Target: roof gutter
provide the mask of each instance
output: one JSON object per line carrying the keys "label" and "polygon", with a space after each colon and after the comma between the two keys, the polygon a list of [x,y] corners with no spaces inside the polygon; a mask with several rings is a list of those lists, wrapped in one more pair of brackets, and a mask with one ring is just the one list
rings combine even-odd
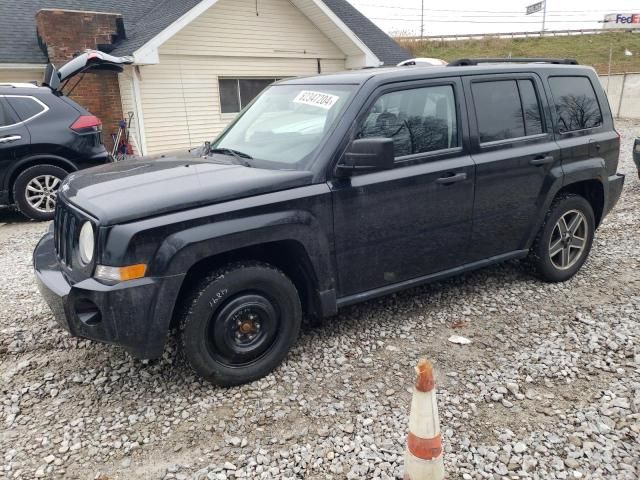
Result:
{"label": "roof gutter", "polygon": [[0,63],[0,70],[31,70],[35,69],[40,70],[44,70],[47,65],[45,64],[40,64],[18,63]]}

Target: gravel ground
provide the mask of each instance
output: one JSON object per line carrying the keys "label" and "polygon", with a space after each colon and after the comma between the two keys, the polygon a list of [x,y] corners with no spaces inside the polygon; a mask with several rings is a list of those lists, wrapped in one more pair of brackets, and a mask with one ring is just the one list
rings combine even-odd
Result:
{"label": "gravel ground", "polygon": [[[633,134],[640,134],[640,124],[620,122],[624,146],[620,170],[628,175],[623,198],[597,234],[592,255],[582,272],[569,282],[557,285],[544,284],[527,275],[516,261],[346,309],[318,327],[306,329],[286,362],[265,380],[226,390],[202,383],[176,358],[174,345],[169,345],[162,359],[152,362],[133,361],[122,349],[71,338],[54,323],[32,280],[31,251],[47,225],[22,221],[17,214],[0,211],[0,267],[3,287],[0,291],[0,478],[156,479],[299,478],[315,479],[400,478],[414,364],[421,355],[434,359],[448,479],[638,479],[640,475],[640,223],[640,185],[629,153]],[[446,340],[454,333],[473,339],[471,345],[453,345]]]}

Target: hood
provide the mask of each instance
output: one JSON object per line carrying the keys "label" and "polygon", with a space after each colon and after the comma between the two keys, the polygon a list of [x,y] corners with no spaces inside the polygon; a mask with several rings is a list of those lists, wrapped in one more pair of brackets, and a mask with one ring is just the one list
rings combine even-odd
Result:
{"label": "hood", "polygon": [[68,176],[61,187],[60,196],[98,219],[102,225],[111,225],[222,202],[311,184],[313,173],[306,171],[261,169],[232,164],[223,164],[188,155],[184,157],[174,156],[151,160],[145,158],[108,164],[73,173]]}

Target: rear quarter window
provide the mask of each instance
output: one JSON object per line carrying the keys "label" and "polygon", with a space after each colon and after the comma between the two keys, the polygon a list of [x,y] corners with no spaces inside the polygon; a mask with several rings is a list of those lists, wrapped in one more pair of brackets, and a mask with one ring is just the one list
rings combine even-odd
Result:
{"label": "rear quarter window", "polygon": [[560,133],[564,133],[594,128],[601,126],[603,122],[602,113],[592,84],[588,77],[582,76],[557,76],[548,78],[558,118],[558,129]]}
{"label": "rear quarter window", "polygon": [[14,96],[12,97],[6,97],[12,108],[13,108],[22,122],[26,121],[42,113],[47,108],[40,102],[32,97],[26,97]]}

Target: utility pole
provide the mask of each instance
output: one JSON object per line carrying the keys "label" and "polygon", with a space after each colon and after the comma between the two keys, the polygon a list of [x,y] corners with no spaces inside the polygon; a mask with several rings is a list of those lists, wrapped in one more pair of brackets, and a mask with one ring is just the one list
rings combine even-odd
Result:
{"label": "utility pole", "polygon": [[543,37],[545,28],[546,20],[547,4],[547,0],[544,0],[543,3],[543,15],[542,26],[541,37],[542,35]]}
{"label": "utility pole", "polygon": [[424,0],[421,0],[421,31],[420,36],[422,40],[424,36]]}

